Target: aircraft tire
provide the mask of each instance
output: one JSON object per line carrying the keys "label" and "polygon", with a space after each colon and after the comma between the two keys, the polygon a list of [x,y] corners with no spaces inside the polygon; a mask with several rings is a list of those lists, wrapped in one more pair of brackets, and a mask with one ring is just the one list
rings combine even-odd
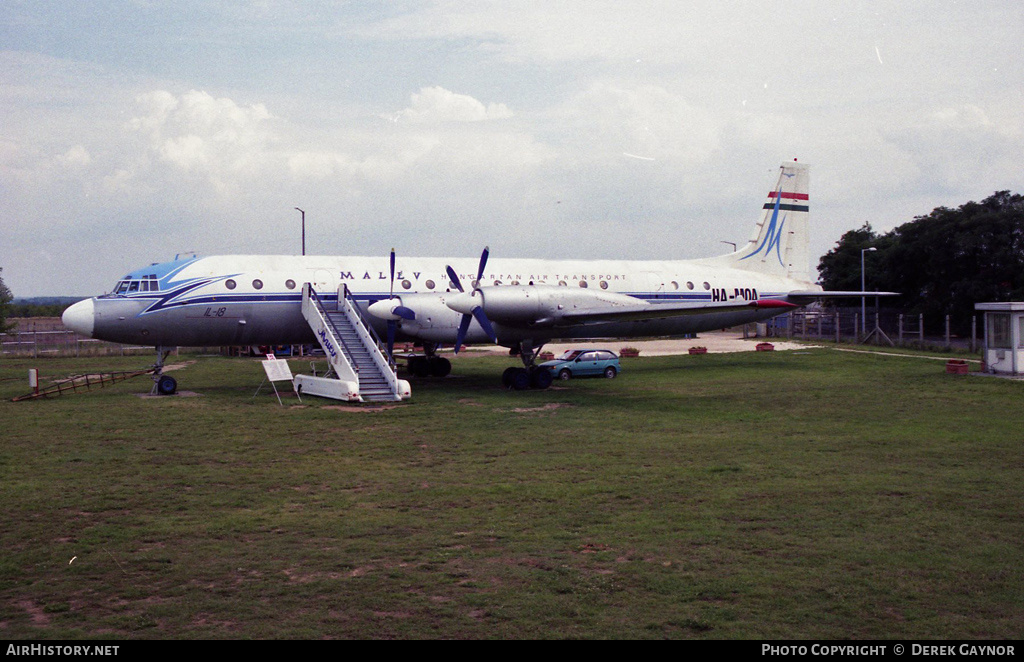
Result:
{"label": "aircraft tire", "polygon": [[157,382],[157,392],[161,395],[172,395],[176,392],[177,384],[176,380],[172,376],[162,375]]}
{"label": "aircraft tire", "polygon": [[447,358],[437,357],[429,361],[429,370],[431,375],[435,377],[445,377],[450,374],[452,367],[451,363]]}
{"label": "aircraft tire", "polygon": [[549,388],[553,382],[553,378],[551,374],[547,369],[541,368],[537,368],[531,372],[530,377],[531,386],[536,389],[541,390]]}
{"label": "aircraft tire", "polygon": [[431,367],[428,362],[424,357],[414,357],[409,360],[408,370],[413,376],[421,378],[429,376],[431,373]]}
{"label": "aircraft tire", "polygon": [[513,376],[512,381],[512,388],[518,391],[530,389],[531,382],[530,375],[525,369],[519,368]]}
{"label": "aircraft tire", "polygon": [[522,369],[514,367],[509,367],[503,372],[502,377],[502,382],[503,386],[507,389],[511,389],[513,385],[514,374],[518,371]]}

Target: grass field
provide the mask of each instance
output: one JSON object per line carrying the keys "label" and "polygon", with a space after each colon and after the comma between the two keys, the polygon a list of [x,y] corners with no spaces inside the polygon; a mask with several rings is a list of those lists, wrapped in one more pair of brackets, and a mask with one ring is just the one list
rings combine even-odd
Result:
{"label": "grass field", "polygon": [[946,375],[940,362],[821,350],[627,359],[619,379],[575,380],[543,392],[505,392],[497,380],[508,359],[458,357],[450,379],[413,382],[413,400],[391,409],[354,410],[312,397],[280,407],[268,389],[252,399],[264,375],[257,361],[202,356],[174,375],[196,397],[142,398],[146,377],[87,394],[15,404],[8,400],[27,391],[26,368],[37,364],[45,377],[139,366],[139,357],[0,362],[0,500],[0,631],[6,638],[1018,638],[1024,630],[1024,382]]}

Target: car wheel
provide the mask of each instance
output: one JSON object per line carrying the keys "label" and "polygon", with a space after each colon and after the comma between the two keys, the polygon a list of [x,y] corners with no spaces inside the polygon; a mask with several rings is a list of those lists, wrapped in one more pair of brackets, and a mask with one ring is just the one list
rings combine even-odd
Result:
{"label": "car wheel", "polygon": [[571,379],[571,372],[567,369],[562,369],[558,374],[558,379],[565,381]]}
{"label": "car wheel", "polygon": [[609,379],[612,379],[616,377],[617,373],[616,369],[612,366],[608,366],[604,371],[604,376]]}

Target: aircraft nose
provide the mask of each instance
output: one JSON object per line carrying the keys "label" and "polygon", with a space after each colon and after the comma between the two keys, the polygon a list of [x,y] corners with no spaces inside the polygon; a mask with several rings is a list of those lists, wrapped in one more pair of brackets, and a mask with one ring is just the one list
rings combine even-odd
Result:
{"label": "aircraft nose", "polygon": [[72,305],[65,310],[62,316],[62,321],[64,326],[82,335],[92,337],[95,319],[95,307],[93,299],[90,298],[79,302]]}

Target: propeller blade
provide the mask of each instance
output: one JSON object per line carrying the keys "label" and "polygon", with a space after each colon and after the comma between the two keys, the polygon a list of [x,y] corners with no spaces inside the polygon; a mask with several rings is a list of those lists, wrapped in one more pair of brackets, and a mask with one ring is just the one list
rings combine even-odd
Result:
{"label": "propeller blade", "polygon": [[497,343],[497,337],[491,324],[480,306],[477,306],[472,309],[473,318],[474,317],[493,342]]}
{"label": "propeller blade", "polygon": [[393,249],[392,247],[390,255],[390,296],[393,297],[395,275],[396,255],[394,247]]}
{"label": "propeller blade", "polygon": [[391,312],[399,317],[403,319],[413,321],[416,317],[415,312],[411,309],[407,307],[399,305],[394,307]]}
{"label": "propeller blade", "polygon": [[457,275],[451,266],[447,266],[446,271],[449,277],[450,282],[461,292],[465,292]]}
{"label": "propeller blade", "polygon": [[455,344],[455,353],[457,354],[463,343],[467,334],[472,317],[469,315],[463,315],[457,334]]}
{"label": "propeller blade", "polygon": [[486,265],[489,255],[489,247],[485,247],[482,252],[480,260],[477,274],[476,283],[475,287],[479,287],[481,281],[483,277]]}

